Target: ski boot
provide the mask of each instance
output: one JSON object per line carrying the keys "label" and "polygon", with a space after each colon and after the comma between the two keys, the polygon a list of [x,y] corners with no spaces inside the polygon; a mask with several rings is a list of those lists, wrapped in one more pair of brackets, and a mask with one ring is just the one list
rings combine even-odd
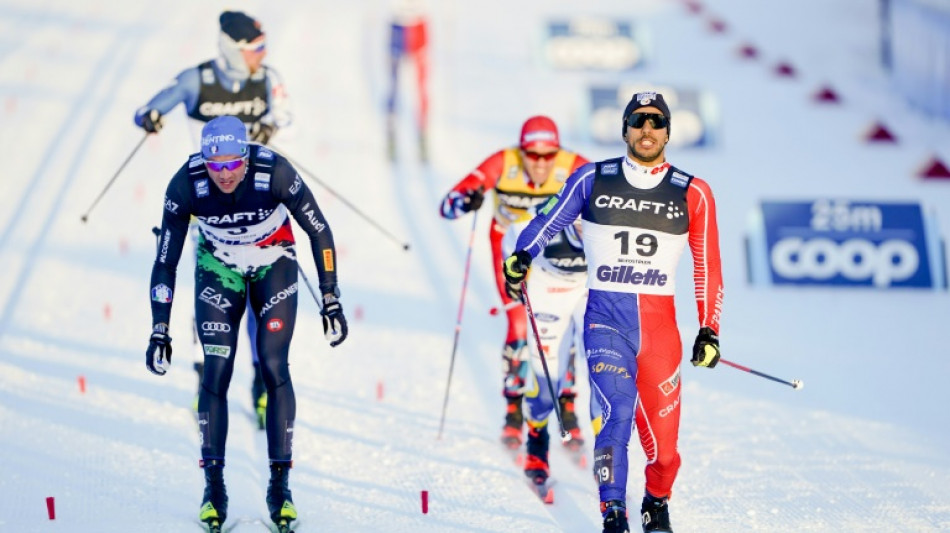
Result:
{"label": "ski boot", "polygon": [[656,532],[673,533],[670,523],[668,504],[668,498],[656,498],[646,492],[641,507],[641,515],[644,532]]}
{"label": "ski boot", "polygon": [[278,533],[292,533],[290,522],[297,519],[297,511],[292,501],[292,496],[288,485],[289,481],[289,471],[292,463],[288,461],[272,461],[270,465],[270,478],[266,496],[266,501],[271,519],[277,526]]}
{"label": "ski boot", "polygon": [[519,395],[514,397],[506,397],[507,407],[506,406],[505,424],[502,431],[501,440],[508,449],[513,450],[520,448],[523,437],[523,426],[524,418],[522,410],[522,402],[523,396]]}
{"label": "ski boot", "polygon": [[526,476],[531,479],[537,484],[545,483],[549,476],[548,452],[549,446],[549,436],[546,425],[539,428],[529,424],[529,429],[527,443],[527,454],[524,468]]}
{"label": "ski boot", "polygon": [[554,503],[554,494],[551,484],[548,459],[549,437],[546,425],[539,428],[529,425],[527,444],[527,454],[525,459],[524,470],[525,474],[531,483],[532,487],[544,503],[550,504]]}
{"label": "ski boot", "polygon": [[219,533],[227,515],[228,498],[223,476],[224,459],[210,459],[201,461],[206,483],[201,507],[199,513],[199,520],[207,524],[210,533]]}
{"label": "ski boot", "polygon": [[570,440],[564,442],[564,446],[571,451],[578,451],[583,447],[584,441],[578,422],[574,407],[574,401],[575,395],[570,393],[564,393],[558,399],[562,420],[563,427],[571,436]]}
{"label": "ski boot", "polygon": [[267,395],[261,372],[260,363],[254,365],[254,380],[252,386],[252,404],[256,413],[256,417],[259,430],[266,430],[266,417]]}
{"label": "ski boot", "polygon": [[603,533],[630,533],[626,510],[625,502],[618,500],[613,500],[605,502],[601,502],[601,511],[604,518],[603,527]]}

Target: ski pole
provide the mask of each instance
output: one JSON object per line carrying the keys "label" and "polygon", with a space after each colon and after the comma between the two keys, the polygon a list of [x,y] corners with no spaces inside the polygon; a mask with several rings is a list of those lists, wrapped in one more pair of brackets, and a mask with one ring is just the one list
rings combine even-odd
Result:
{"label": "ski pole", "polygon": [[720,358],[719,362],[740,370],[792,387],[792,388],[797,390],[801,389],[805,386],[802,381],[797,379],[788,381],[760,372],[738,364],[725,359]]}
{"label": "ski pole", "polygon": [[522,296],[526,307],[527,313],[532,329],[545,376],[551,396],[554,410],[556,414],[561,430],[561,436],[562,442],[567,442],[571,440],[571,435],[564,428],[562,417],[546,360],[540,338],[539,332],[528,294],[526,282],[522,282]]}
{"label": "ski pole", "polygon": [[440,441],[443,431],[451,383],[461,329],[465,298],[469,277],[470,266],[477,220],[477,215],[478,211],[474,211],[472,218],[472,227],[470,233],[464,271],[463,282],[456,322],[454,337],[453,347],[451,355],[449,372],[446,386],[439,428],[438,438]]}
{"label": "ski pole", "polygon": [[108,190],[113,183],[147,139],[149,134],[146,133],[123,162],[110,180],[93,202],[87,210],[81,217],[81,222],[86,223],[91,212]]}
{"label": "ski pole", "polygon": [[[282,152],[282,155],[297,169],[339,200],[367,222],[373,226],[393,241],[401,245],[404,250],[408,251],[411,246],[407,243],[402,242],[396,237],[374,220],[365,214],[344,197],[331,188],[321,180],[312,172],[302,166],[288,155]],[[275,147],[269,145],[269,148],[276,149]]]}

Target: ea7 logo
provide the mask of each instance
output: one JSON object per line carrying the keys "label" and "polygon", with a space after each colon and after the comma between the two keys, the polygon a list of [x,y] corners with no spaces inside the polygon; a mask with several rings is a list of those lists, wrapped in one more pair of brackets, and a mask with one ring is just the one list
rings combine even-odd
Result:
{"label": "ea7 logo", "polygon": [[294,181],[290,187],[289,190],[290,195],[295,195],[299,192],[302,187],[302,181],[298,173],[295,177]]}
{"label": "ea7 logo", "polygon": [[165,209],[170,212],[177,215],[177,211],[180,205],[172,201],[166,197],[165,200]]}
{"label": "ea7 logo", "polygon": [[220,293],[216,292],[212,287],[205,287],[199,294],[199,300],[200,300],[214,307],[220,311],[224,312],[224,310],[231,307],[232,305],[230,301]]}

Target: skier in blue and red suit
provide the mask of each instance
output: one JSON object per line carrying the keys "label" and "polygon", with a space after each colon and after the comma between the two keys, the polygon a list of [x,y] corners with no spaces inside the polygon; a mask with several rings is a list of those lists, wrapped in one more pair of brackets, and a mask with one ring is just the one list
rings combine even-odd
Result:
{"label": "skier in blue and red suit", "polygon": [[627,147],[627,156],[588,164],[575,171],[520,235],[514,253],[505,260],[505,275],[510,287],[521,287],[532,258],[542,251],[549,239],[581,215],[588,270],[589,295],[584,321],[584,341],[588,362],[592,397],[602,408],[594,455],[605,533],[629,531],[626,516],[626,489],[628,470],[628,444],[635,424],[647,459],[645,492],[641,508],[644,531],[671,531],[667,504],[681,460],[677,449],[680,412],[680,366],[682,347],[675,316],[674,300],[676,267],[687,244],[692,252],[694,280],[700,330],[693,347],[692,365],[714,367],[719,359],[718,337],[723,291],[715,202],[708,183],[666,163],[664,151],[670,134],[670,111],[661,94],[652,92],[636,94],[624,110],[622,131]]}

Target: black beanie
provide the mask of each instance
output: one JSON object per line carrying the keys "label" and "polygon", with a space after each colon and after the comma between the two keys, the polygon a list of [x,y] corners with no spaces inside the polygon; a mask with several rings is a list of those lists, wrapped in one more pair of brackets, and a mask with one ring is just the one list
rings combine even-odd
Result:
{"label": "black beanie", "polygon": [[231,39],[240,44],[252,42],[263,34],[260,23],[254,19],[242,12],[232,11],[225,11],[220,15],[219,19],[221,31],[228,35]]}
{"label": "black beanie", "polygon": [[660,110],[661,114],[669,120],[671,116],[669,108],[664,99],[662,94],[654,92],[643,92],[634,94],[631,100],[626,106],[623,113],[622,122],[622,132],[625,136],[627,126],[626,122],[629,115],[644,107],[655,107]]}

